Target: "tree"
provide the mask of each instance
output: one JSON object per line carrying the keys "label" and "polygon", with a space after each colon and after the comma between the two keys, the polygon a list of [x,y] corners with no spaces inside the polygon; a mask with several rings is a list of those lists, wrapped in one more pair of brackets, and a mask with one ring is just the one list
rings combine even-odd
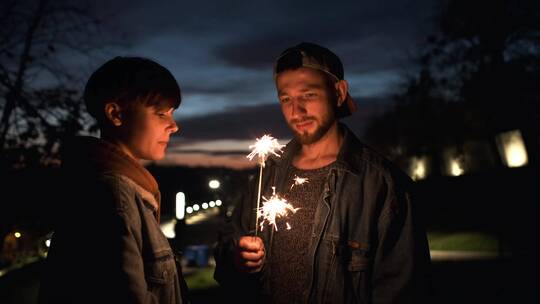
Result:
{"label": "tree", "polygon": [[65,60],[90,55],[100,44],[101,35],[99,21],[92,13],[90,7],[79,2],[38,0],[9,0],[0,2],[0,154],[2,166],[22,166],[35,162],[48,164],[55,160],[61,138],[67,134],[73,134],[90,128],[89,118],[83,109],[75,72],[65,67]]}
{"label": "tree", "polygon": [[453,0],[444,2],[437,20],[437,32],[428,39],[428,45],[418,60],[420,68],[416,76],[407,78],[403,91],[395,96],[395,106],[388,112],[374,121],[368,128],[367,139],[376,145],[386,147],[388,153],[397,158],[396,152],[388,147],[399,146],[401,154],[435,153],[450,144],[459,146],[470,139],[490,139],[494,148],[494,138],[498,133],[511,129],[522,129],[533,162],[538,150],[538,136],[540,129],[540,27],[540,2],[532,0],[513,1],[509,0],[477,1]]}

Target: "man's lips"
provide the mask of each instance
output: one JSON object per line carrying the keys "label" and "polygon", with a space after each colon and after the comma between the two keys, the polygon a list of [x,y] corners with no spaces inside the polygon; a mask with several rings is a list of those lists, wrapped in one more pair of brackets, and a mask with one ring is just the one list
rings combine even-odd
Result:
{"label": "man's lips", "polygon": [[313,120],[304,120],[306,121],[295,122],[293,123],[296,128],[299,129],[304,129],[312,125],[313,124]]}

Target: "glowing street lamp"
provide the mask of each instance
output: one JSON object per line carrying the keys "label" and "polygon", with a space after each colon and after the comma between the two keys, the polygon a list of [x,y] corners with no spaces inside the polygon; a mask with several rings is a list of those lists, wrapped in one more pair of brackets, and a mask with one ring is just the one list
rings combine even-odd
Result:
{"label": "glowing street lamp", "polygon": [[215,201],[216,206],[221,206],[222,205],[222,201],[218,199],[218,200]]}
{"label": "glowing street lamp", "polygon": [[15,232],[14,235],[16,238],[19,238],[23,235],[19,232]]}
{"label": "glowing street lamp", "polygon": [[176,195],[176,200],[175,209],[176,217],[179,221],[180,220],[184,219],[185,215],[185,208],[186,204],[185,195],[183,192],[178,192]]}
{"label": "glowing street lamp", "polygon": [[208,184],[211,189],[218,189],[220,186],[220,182],[218,180],[214,179],[212,180],[210,180]]}

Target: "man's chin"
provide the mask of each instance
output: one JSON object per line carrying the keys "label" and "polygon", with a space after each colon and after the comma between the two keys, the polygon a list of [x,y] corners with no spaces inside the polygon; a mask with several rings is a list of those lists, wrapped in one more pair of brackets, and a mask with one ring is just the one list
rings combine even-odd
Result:
{"label": "man's chin", "polygon": [[295,132],[294,131],[295,137],[300,143],[304,145],[311,144],[315,142],[320,138],[317,137],[317,133],[311,133],[305,132],[301,133]]}

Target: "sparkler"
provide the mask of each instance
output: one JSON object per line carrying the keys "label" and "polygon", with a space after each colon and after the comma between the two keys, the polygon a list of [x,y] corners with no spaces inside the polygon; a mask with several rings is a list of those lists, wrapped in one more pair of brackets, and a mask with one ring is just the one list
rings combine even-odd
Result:
{"label": "sparkler", "polygon": [[291,186],[290,190],[291,189],[296,185],[301,185],[310,181],[308,180],[310,179],[306,178],[300,177],[296,175],[295,175],[294,179],[293,177],[294,182]]}
{"label": "sparkler", "polygon": [[[295,208],[290,204],[286,200],[275,193],[275,187],[272,187],[273,193],[269,200],[264,197],[263,206],[257,210],[257,218],[259,217],[263,218],[260,224],[261,231],[263,230],[265,221],[267,221],[269,225],[272,225],[277,232],[277,228],[276,219],[281,217],[285,217],[290,214],[294,214],[299,208]],[[290,230],[291,228],[290,224],[286,223],[287,230]]]}
{"label": "sparkler", "polygon": [[[280,155],[276,152],[282,152],[282,148],[286,145],[280,145],[277,140],[269,135],[263,135],[262,137],[257,139],[254,145],[250,145],[249,148],[253,150],[247,157],[250,161],[257,155],[259,159],[259,168],[260,166],[259,175],[258,187],[257,204],[257,212],[259,212],[260,205],[261,189],[262,176],[263,168],[265,165],[265,161],[268,155],[272,154],[279,157]],[[255,232],[255,236],[257,236],[258,219],[259,217],[257,214],[256,219]]]}

